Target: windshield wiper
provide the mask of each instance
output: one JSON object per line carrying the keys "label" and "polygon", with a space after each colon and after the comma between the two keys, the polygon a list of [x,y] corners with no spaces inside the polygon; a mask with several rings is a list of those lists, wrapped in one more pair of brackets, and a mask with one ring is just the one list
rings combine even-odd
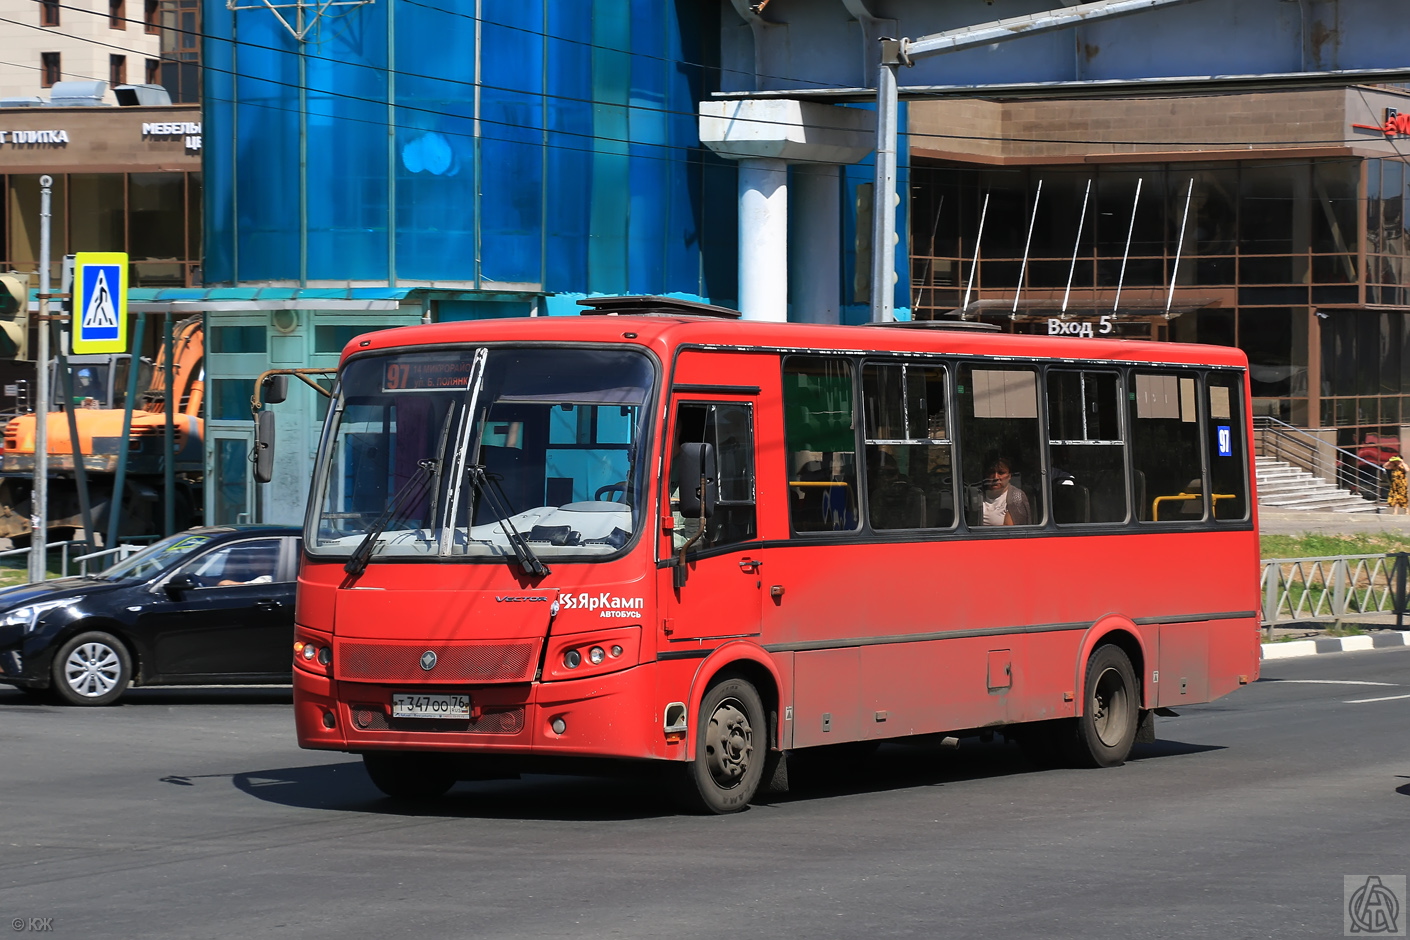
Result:
{"label": "windshield wiper", "polygon": [[346,572],[354,577],[360,575],[366,568],[380,535],[395,521],[400,521],[407,509],[414,504],[424,495],[426,488],[434,473],[439,467],[441,461],[430,459],[419,460],[416,473],[394,494],[387,507],[366,534],[344,566]]}
{"label": "windshield wiper", "polygon": [[482,465],[472,465],[466,469],[473,488],[481,494],[496,518],[523,571],[535,577],[544,577],[552,572],[538,557],[524,536],[512,523],[507,502],[495,479],[490,476]]}

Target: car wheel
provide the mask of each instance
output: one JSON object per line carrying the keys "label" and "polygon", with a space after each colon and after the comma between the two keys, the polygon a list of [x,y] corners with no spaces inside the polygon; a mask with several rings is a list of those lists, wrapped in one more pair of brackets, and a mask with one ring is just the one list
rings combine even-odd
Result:
{"label": "car wheel", "polygon": [[450,759],[440,754],[395,752],[397,753],[363,753],[364,766],[374,785],[389,797],[410,800],[428,800],[442,796],[454,785],[457,779]]}
{"label": "car wheel", "polygon": [[51,689],[61,702],[71,705],[88,706],[104,706],[114,703],[129,686],[132,676],[131,658],[124,644],[115,637],[105,632],[94,631],[77,634],[62,645],[53,661]]}

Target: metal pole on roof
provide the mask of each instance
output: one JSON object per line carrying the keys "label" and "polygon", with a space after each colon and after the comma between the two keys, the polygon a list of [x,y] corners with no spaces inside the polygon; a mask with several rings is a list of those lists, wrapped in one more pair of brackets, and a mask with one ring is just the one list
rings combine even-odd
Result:
{"label": "metal pole on roof", "polygon": [[1016,313],[1020,298],[1030,252],[1032,236],[1036,222],[1036,215],[1041,198],[1043,180],[1040,179],[1036,190],[1028,232],[1015,295],[1011,312],[1011,319],[1016,317]]}
{"label": "metal pole on roof", "polygon": [[47,576],[47,549],[48,445],[47,424],[50,405],[49,372],[50,342],[48,324],[48,304],[50,288],[51,216],[52,177],[43,174],[40,178],[40,239],[36,385],[35,459],[31,492],[31,548],[28,558],[28,576],[30,582],[43,582]]}
{"label": "metal pole on roof", "polygon": [[1113,304],[1113,315],[1118,314],[1119,302],[1124,281],[1124,276],[1129,256],[1129,252],[1134,230],[1134,225],[1143,183],[1143,178],[1139,178],[1134,199],[1130,223],[1128,227],[1128,235],[1126,240],[1122,263],[1119,274],[1115,298]]}
{"label": "metal pole on roof", "polygon": [[1171,280],[1164,312],[1167,321],[1171,316],[1171,310],[1183,245],[1194,183],[1193,176],[1189,183],[1177,248],[1177,253],[1172,268]]}
{"label": "metal pole on roof", "polygon": [[[124,414],[120,442],[127,442],[129,438],[140,370],[142,347],[147,316],[139,313],[137,320],[124,402]],[[129,451],[129,447],[125,445],[119,447],[116,469],[109,509],[109,525],[105,549],[118,546],[120,535],[120,527]]]}
{"label": "metal pole on roof", "polygon": [[986,192],[981,212],[976,239],[974,255],[960,312],[963,319],[966,315],[979,261],[985,222],[989,203],[990,193]]}
{"label": "metal pole on roof", "polygon": [[[956,52],[1161,8],[1177,6],[1194,0],[1099,0],[1025,16],[1011,17],[911,39],[882,39],[882,62],[878,73],[877,112],[876,181],[873,194],[873,230],[871,292],[872,322],[892,320],[895,266],[891,241],[894,225],[894,211],[898,198],[895,175],[897,113],[899,97],[895,73],[898,65],[913,65],[916,58]],[[882,229],[884,219],[892,221],[890,228]]]}
{"label": "metal pole on roof", "polygon": [[1067,285],[1064,295],[1061,313],[1065,318],[1068,305],[1072,283],[1075,273],[1075,265],[1080,247],[1082,234],[1091,190],[1092,181],[1089,177],[1084,195],[1084,199],[1080,216]]}

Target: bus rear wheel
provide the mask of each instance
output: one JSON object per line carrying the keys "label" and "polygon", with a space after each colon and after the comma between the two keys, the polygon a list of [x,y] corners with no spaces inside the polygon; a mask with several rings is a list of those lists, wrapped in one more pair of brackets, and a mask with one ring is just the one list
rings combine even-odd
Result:
{"label": "bus rear wheel", "polygon": [[1091,655],[1086,671],[1083,712],[1077,719],[1071,757],[1078,766],[1108,767],[1121,765],[1129,755],[1138,729],[1139,696],[1133,667],[1125,652],[1115,645],[1102,645]]}
{"label": "bus rear wheel", "polygon": [[411,800],[426,800],[440,797],[454,785],[457,779],[450,759],[442,755],[427,753],[363,753],[364,766],[374,785],[386,795],[393,798]]}
{"label": "bus rear wheel", "polygon": [[683,804],[692,811],[719,814],[739,812],[746,808],[759,788],[769,747],[766,721],[761,698],[751,682],[736,677],[723,680],[710,687],[702,700],[697,727],[695,759],[686,765],[681,795]]}

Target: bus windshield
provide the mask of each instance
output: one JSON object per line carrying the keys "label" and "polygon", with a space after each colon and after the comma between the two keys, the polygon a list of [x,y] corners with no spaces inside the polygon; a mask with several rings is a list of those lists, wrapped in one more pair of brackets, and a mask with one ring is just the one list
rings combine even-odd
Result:
{"label": "bus windshield", "polygon": [[647,403],[654,381],[654,366],[648,356],[635,351],[583,348],[491,348],[400,352],[354,360],[345,367],[324,435],[305,543],[310,554],[340,557],[370,551],[370,561],[397,557],[514,558],[512,532],[523,537],[534,555],[550,558],[611,556],[626,546],[640,523],[639,499],[644,480],[640,446]]}

